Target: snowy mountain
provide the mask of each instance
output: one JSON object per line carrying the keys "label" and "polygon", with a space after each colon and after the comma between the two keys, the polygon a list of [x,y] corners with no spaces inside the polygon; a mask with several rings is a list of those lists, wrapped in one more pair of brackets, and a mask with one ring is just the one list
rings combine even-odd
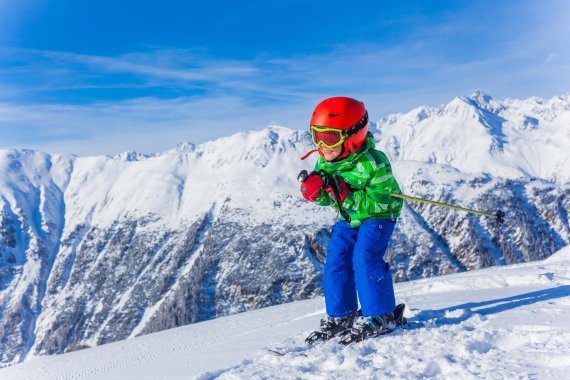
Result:
{"label": "snowy mountain", "polygon": [[[129,152],[113,157],[79,157],[52,155],[23,150],[0,150],[0,363],[9,364],[38,355],[60,353],[82,346],[94,346],[243,311],[318,296],[321,292],[321,275],[330,229],[336,218],[334,211],[307,203],[299,196],[296,173],[313,165],[298,158],[312,148],[309,133],[271,126],[259,132],[242,133],[199,145],[185,143],[169,151],[151,155]],[[472,98],[458,98],[438,109],[425,109],[421,120],[411,114],[390,116],[377,123],[376,137],[394,162],[394,172],[406,194],[494,212],[501,207],[507,214],[507,223],[501,226],[489,219],[416,203],[407,204],[387,254],[398,282],[492,266],[544,259],[570,242],[570,186],[568,178],[568,140],[569,97],[499,102],[477,93]],[[537,141],[552,142],[548,150],[535,148],[531,157],[522,154]],[[537,121],[531,127],[518,124],[527,117]]]}
{"label": "snowy mountain", "polygon": [[545,179],[562,184],[570,181],[570,94],[546,100],[538,98],[499,101],[482,92],[478,91],[468,97],[455,98],[449,103],[436,108],[421,106],[405,114],[391,115],[381,119],[377,125],[379,130],[378,137],[381,142],[380,148],[397,160],[416,160],[450,165],[466,173],[478,173],[483,172],[506,178],[533,177]]}
{"label": "snowy mountain", "polygon": [[[267,378],[296,379],[395,378],[401,379],[434,378],[508,378],[566,379],[570,376],[570,250],[569,246],[543,261],[492,268],[395,284],[396,298],[408,306],[405,314],[409,321],[409,329],[344,347],[333,341],[306,351],[303,338],[318,325],[320,316],[324,313],[324,300],[320,297],[234,315],[62,355],[35,358],[11,367],[0,369],[0,378],[8,380],[33,379],[199,379],[263,379]],[[287,353],[283,358],[270,353],[267,349],[278,349]]]}

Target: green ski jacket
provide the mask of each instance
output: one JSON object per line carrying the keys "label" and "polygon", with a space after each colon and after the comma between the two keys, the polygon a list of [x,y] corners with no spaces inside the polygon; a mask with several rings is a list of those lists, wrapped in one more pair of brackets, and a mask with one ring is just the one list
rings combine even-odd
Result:
{"label": "green ski jacket", "polygon": [[[342,206],[349,213],[352,227],[357,227],[361,225],[362,221],[370,218],[383,219],[395,219],[400,216],[403,200],[399,198],[391,197],[389,193],[401,193],[399,186],[392,173],[391,164],[384,153],[375,149],[375,142],[372,134],[368,133],[364,148],[359,152],[350,154],[345,158],[337,162],[327,162],[320,156],[315,166],[315,171],[324,170],[332,176],[340,176],[348,186],[349,192]],[[322,190],[314,203],[323,206],[333,205],[338,210],[337,205],[326,190]]]}

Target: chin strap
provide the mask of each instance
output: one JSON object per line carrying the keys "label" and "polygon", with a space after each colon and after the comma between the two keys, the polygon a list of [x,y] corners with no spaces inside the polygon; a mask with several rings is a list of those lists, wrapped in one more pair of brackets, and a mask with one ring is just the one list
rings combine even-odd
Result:
{"label": "chin strap", "polygon": [[318,149],[315,149],[310,151],[300,158],[302,160],[304,160],[314,153],[318,151]]}
{"label": "chin strap", "polygon": [[316,148],[318,149],[314,149],[310,151],[300,158],[302,160],[304,160],[314,153],[317,152],[318,152],[322,155],[321,151],[320,153],[320,148]]}
{"label": "chin strap", "polygon": [[[350,152],[350,151],[345,148],[344,143],[342,146],[342,150],[336,158],[328,162],[336,162],[347,157]],[[319,147],[310,151],[299,159],[304,160],[314,153],[318,151],[320,155],[324,157],[324,156]]]}

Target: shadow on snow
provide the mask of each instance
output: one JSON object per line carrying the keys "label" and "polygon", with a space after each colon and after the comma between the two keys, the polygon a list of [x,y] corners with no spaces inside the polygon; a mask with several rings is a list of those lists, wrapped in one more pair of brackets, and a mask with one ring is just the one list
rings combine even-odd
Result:
{"label": "shadow on snow", "polygon": [[[471,302],[436,310],[423,310],[410,320],[412,330],[416,322],[422,324],[426,322],[432,322],[436,325],[442,325],[457,324],[462,322],[477,314],[486,316],[537,303],[570,296],[570,284],[556,287],[530,292],[508,297],[478,302]],[[464,311],[460,316],[449,316],[449,314],[457,311]]]}

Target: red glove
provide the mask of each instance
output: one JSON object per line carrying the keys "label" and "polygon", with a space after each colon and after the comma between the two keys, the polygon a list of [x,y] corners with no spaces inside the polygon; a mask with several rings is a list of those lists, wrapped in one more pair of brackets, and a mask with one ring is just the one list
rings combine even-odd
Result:
{"label": "red glove", "polygon": [[[344,180],[340,177],[341,176],[336,175],[335,178],[336,187],[340,197],[340,203],[342,204],[348,195],[349,193],[348,187]],[[328,192],[332,199],[336,201],[336,197],[332,188],[332,187],[329,186],[324,189]]]}
{"label": "red glove", "polygon": [[312,172],[307,178],[301,185],[301,192],[304,198],[311,202],[315,201],[319,195],[323,185],[323,181],[321,177],[318,173]]}

